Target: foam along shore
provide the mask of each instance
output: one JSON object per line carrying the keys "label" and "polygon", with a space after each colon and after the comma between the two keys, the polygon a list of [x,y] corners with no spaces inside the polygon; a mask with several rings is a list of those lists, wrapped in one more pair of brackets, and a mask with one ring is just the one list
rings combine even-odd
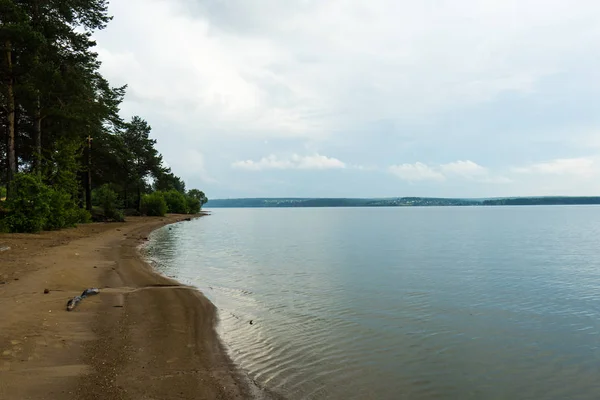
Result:
{"label": "foam along shore", "polygon": [[[170,215],[163,218],[134,217],[123,223],[82,225],[78,228],[32,235],[16,234],[0,234],[0,247],[10,248],[0,254],[0,399],[76,399],[80,398],[127,399],[240,399],[253,397],[245,380],[229,359],[215,332],[216,309],[200,292],[156,273],[142,259],[137,249],[153,229],[188,218],[181,215]],[[85,298],[72,312],[66,312],[66,302],[89,287],[100,288],[100,295]]]}

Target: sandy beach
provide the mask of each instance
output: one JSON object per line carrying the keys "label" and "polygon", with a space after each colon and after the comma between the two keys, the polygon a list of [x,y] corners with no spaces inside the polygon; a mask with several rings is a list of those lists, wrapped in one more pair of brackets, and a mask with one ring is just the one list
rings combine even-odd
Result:
{"label": "sandy beach", "polygon": [[[251,397],[249,387],[227,356],[214,329],[217,316],[215,308],[199,291],[154,273],[138,254],[138,247],[151,231],[163,225],[184,220],[186,216],[170,216],[162,218],[131,217],[124,223],[82,225],[78,228],[32,235],[18,234],[0,234],[0,247],[11,247],[6,251],[0,251],[0,399],[239,399]],[[85,298],[72,313],[66,311],[66,301],[89,287],[99,287],[100,295]]]}

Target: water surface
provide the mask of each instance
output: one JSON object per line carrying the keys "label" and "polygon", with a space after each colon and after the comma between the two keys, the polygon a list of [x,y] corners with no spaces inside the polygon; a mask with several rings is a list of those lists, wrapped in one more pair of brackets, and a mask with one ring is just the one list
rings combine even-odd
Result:
{"label": "water surface", "polygon": [[218,329],[233,358],[256,382],[292,399],[448,399],[600,399],[600,208],[591,206],[527,207],[215,209],[211,216],[154,231],[147,252],[161,272],[197,286],[219,309],[221,322]]}

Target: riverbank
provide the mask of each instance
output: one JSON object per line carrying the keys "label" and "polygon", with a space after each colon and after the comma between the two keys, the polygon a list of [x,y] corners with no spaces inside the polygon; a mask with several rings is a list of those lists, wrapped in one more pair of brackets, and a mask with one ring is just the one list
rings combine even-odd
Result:
{"label": "riverbank", "polygon": [[[15,399],[144,399],[241,399],[250,397],[249,388],[227,356],[214,329],[217,316],[215,308],[199,291],[157,274],[140,258],[138,247],[152,230],[164,225],[184,220],[186,215],[160,218],[129,218],[127,223],[83,225],[75,229],[31,235],[0,235],[0,247],[11,247],[0,254],[0,398]],[[66,301],[89,287],[100,287],[100,295],[84,299],[73,312],[65,311]]]}

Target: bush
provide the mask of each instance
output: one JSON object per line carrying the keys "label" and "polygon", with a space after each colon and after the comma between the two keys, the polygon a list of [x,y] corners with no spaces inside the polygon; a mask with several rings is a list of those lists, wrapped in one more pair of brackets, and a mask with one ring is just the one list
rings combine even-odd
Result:
{"label": "bush", "polygon": [[188,210],[187,209],[186,198],[182,193],[175,190],[171,190],[163,193],[164,198],[166,202],[168,211],[170,213],[183,214],[187,214]]}
{"label": "bush", "polygon": [[122,210],[115,210],[114,213],[111,214],[109,218],[116,222],[125,222],[125,216]]}
{"label": "bush", "polygon": [[168,208],[164,197],[159,191],[154,193],[145,195],[142,197],[141,208],[143,214],[149,216],[164,216],[166,213]]}
{"label": "bush", "polygon": [[85,208],[74,207],[69,210],[67,221],[70,221],[73,225],[91,223],[91,215]]}
{"label": "bush", "polygon": [[33,233],[41,231],[46,225],[50,213],[51,191],[37,176],[25,174],[17,174],[11,185],[11,197],[7,200],[6,205],[9,211],[4,224],[12,232],[20,232]]}
{"label": "bush", "polygon": [[189,214],[197,214],[200,212],[201,208],[201,204],[200,200],[194,197],[190,196],[186,196],[186,200],[187,210]]}
{"label": "bush", "polygon": [[75,208],[69,195],[59,190],[55,190],[49,189],[49,195],[50,199],[49,206],[49,212],[44,225],[44,230],[57,230],[62,228],[75,226],[77,221],[73,221],[71,214],[72,209]]}
{"label": "bush", "polygon": [[101,208],[104,214],[104,218],[108,220],[113,220],[119,222],[124,222],[124,216],[122,212],[118,210],[118,197],[116,192],[111,189],[110,185],[105,184],[94,191],[94,195],[96,202]]}
{"label": "bush", "polygon": [[18,174],[13,182],[11,187],[12,191],[11,198],[6,203],[7,210],[3,212],[5,217],[1,223],[0,231],[21,232],[32,233],[44,230],[56,230],[68,227],[72,227],[79,223],[89,222],[90,214],[86,211],[78,208],[69,194],[61,190],[54,190],[44,184],[37,175]]}

